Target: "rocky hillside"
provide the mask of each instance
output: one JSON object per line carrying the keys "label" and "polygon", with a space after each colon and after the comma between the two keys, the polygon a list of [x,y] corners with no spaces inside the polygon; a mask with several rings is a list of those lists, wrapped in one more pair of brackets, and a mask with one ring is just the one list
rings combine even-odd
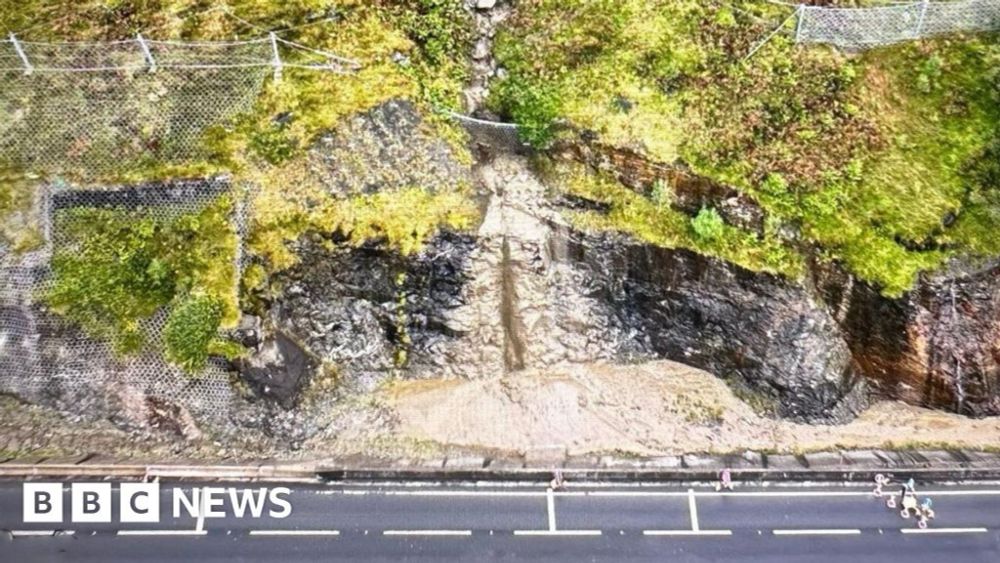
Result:
{"label": "rocky hillside", "polygon": [[[0,10],[8,27],[22,29],[52,19],[36,39],[110,40],[155,28],[163,38],[210,40],[255,37],[264,29],[362,62],[351,75],[289,70],[281,81],[267,77],[252,108],[206,130],[196,152],[172,162],[150,162],[125,150],[98,171],[54,171],[46,164],[78,153],[23,159],[27,146],[50,147],[48,138],[0,138],[0,284],[0,390],[89,419],[109,419],[126,428],[164,428],[188,438],[298,446],[362,424],[387,424],[394,417],[369,399],[399,380],[494,381],[580,367],[671,360],[711,372],[759,414],[816,424],[848,423],[879,397],[975,416],[1000,416],[1000,83],[1000,43],[995,35],[950,36],[853,53],[795,45],[782,34],[748,60],[743,57],[788,14],[770,2],[527,0],[509,1],[231,2],[216,10],[184,0],[155,5],[93,2]],[[156,215],[140,193],[178,198],[197,185],[215,186],[201,207]],[[450,120],[444,110],[513,122],[518,134]],[[0,89],[0,115],[21,120],[17,100]],[[50,245],[45,218],[51,213],[70,242]],[[92,362],[71,357],[81,342],[104,355]],[[43,188],[69,191],[46,204]],[[52,280],[38,293],[21,280]],[[28,365],[45,378],[18,379]],[[233,186],[247,186],[248,200],[238,198]],[[132,130],[126,117],[107,126]]]}

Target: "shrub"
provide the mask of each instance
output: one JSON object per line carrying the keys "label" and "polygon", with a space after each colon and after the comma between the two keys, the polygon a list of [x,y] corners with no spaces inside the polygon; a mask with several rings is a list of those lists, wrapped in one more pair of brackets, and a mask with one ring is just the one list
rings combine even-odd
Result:
{"label": "shrub", "polygon": [[560,114],[560,105],[555,91],[546,86],[531,83],[519,78],[508,78],[495,85],[493,94],[495,97],[492,102],[495,107],[508,116],[519,126],[519,135],[523,141],[537,148],[545,148],[554,138],[553,124]]}
{"label": "shrub", "polygon": [[205,367],[212,344],[218,340],[218,332],[222,318],[223,307],[221,301],[207,296],[187,296],[173,307],[164,330],[163,336],[167,358],[191,374]]}
{"label": "shrub", "polygon": [[699,212],[697,216],[692,219],[691,226],[697,238],[707,242],[719,240],[722,236],[724,232],[725,224],[722,218],[714,208],[702,208]]}

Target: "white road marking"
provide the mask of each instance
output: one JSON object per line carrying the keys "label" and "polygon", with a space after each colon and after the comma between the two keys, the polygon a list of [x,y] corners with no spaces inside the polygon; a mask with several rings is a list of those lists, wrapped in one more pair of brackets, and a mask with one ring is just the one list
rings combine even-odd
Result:
{"label": "white road marking", "polygon": [[[874,499],[870,491],[731,491],[726,492],[704,491],[695,491],[694,495],[698,497],[735,497],[770,498],[821,497],[869,497]],[[681,497],[688,496],[689,492],[671,491],[590,491],[585,494],[591,496],[622,497]],[[995,496],[1000,495],[1000,490],[975,490],[925,491],[921,490],[918,494],[930,496]],[[898,493],[888,493],[884,496],[898,496]]]}
{"label": "white road marking", "polygon": [[914,528],[905,528],[900,530],[904,534],[934,534],[957,533],[985,533],[989,531],[984,527],[975,527],[973,528],[928,528],[924,529]]}
{"label": "white road marking", "polygon": [[471,530],[385,530],[382,535],[391,536],[471,536]]}
{"label": "white road marking", "polygon": [[118,530],[115,535],[122,536],[200,536],[207,535],[207,531],[203,530]]}
{"label": "white road marking", "polygon": [[340,532],[337,530],[251,530],[248,535],[255,536],[339,536]]}
{"label": "white road marking", "polygon": [[697,531],[700,529],[695,495],[693,489],[688,489],[688,502],[692,531]]}
{"label": "white road marking", "polygon": [[550,530],[516,530],[512,533],[516,536],[599,536],[603,533],[599,530],[560,530],[556,531]]}
{"label": "white road marking", "polygon": [[[487,491],[465,490],[374,490],[356,490],[324,491],[316,494],[333,495],[348,495],[454,497],[547,497],[547,491]],[[768,498],[825,497],[865,497],[874,498],[868,489],[856,491],[730,491],[718,492],[710,490],[693,492],[696,497],[735,497]],[[560,491],[552,493],[558,497],[583,497],[587,496],[604,497],[687,497],[690,493],[686,491],[647,491],[607,490],[605,491]],[[1000,490],[929,490],[920,492],[921,495],[936,496],[1000,496]],[[899,496],[894,492],[886,492],[885,496]]]}
{"label": "white road marking", "polygon": [[199,505],[198,514],[196,522],[196,531],[204,531],[205,509],[205,503],[207,495],[205,494],[207,487],[203,487],[200,492],[199,499]]}
{"label": "white road marking", "polygon": [[547,504],[548,526],[550,531],[556,531],[556,521],[553,490],[549,488],[546,496],[547,500]]}
{"label": "white road marking", "polygon": [[642,535],[649,536],[732,536],[732,530],[644,530]]}
{"label": "white road marking", "polygon": [[773,535],[778,536],[820,535],[857,535],[861,534],[861,529],[776,529],[772,531]]}
{"label": "white road marking", "polygon": [[62,535],[74,535],[74,531],[72,530],[11,530],[11,537],[34,537]]}

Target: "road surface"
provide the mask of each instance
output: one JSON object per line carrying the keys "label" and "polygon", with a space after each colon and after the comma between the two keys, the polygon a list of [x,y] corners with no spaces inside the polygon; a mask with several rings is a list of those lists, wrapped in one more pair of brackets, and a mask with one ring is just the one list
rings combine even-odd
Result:
{"label": "road surface", "polygon": [[[204,507],[173,517],[174,486],[188,493],[204,484],[162,483],[160,489],[160,522],[151,524],[119,523],[117,483],[113,485],[114,506],[112,523],[69,523],[70,487],[64,486],[65,520],[60,523],[23,523],[21,482],[0,483],[0,562],[83,561],[98,563],[142,561],[282,561],[562,561],[731,561],[772,563],[849,561],[853,563],[894,561],[947,563],[1000,561],[1000,488],[931,484],[918,489],[919,496],[932,495],[938,517],[927,531],[919,531],[912,519],[905,520],[862,487],[851,486],[816,488],[792,486],[718,493],[708,487],[570,485],[566,490],[552,493],[541,486],[450,485],[362,486],[291,484],[285,497],[293,509],[287,518],[236,516],[230,503],[224,504],[222,517],[205,517]],[[276,484],[216,484],[212,487],[273,488]]]}

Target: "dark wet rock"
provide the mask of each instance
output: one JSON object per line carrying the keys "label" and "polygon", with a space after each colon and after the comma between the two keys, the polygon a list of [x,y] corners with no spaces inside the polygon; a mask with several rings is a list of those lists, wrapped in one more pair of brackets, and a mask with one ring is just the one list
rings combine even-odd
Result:
{"label": "dark wet rock", "polygon": [[922,277],[916,288],[898,299],[886,298],[876,289],[831,266],[820,271],[821,289],[824,297],[837,314],[847,341],[863,372],[881,395],[915,404],[980,416],[1000,414],[1000,263],[972,266],[955,263],[943,272]]}
{"label": "dark wet rock", "polygon": [[569,363],[667,358],[711,371],[772,404],[779,415],[799,420],[845,421],[864,406],[864,388],[836,322],[804,287],[771,275],[756,273],[688,251],[657,248],[619,235],[582,233],[560,222],[560,215],[545,198],[545,190],[517,157],[500,157],[481,172],[483,183],[493,195],[477,235],[440,234],[422,254],[407,259],[377,246],[332,249],[319,238],[300,247],[301,264],[275,279],[282,291],[271,307],[272,322],[304,345],[310,353],[339,367],[342,380],[355,387],[397,373],[403,377],[484,377]]}
{"label": "dark wet rock", "polygon": [[293,408],[301,392],[311,380],[319,364],[304,351],[291,339],[279,331],[263,340],[251,355],[236,360],[234,364],[240,375],[258,395],[274,400],[285,408]]}
{"label": "dark wet rock", "polygon": [[753,272],[685,250],[662,249],[611,235],[595,236],[574,233],[569,242],[572,259],[583,269],[621,332],[631,335],[621,352],[670,359],[712,372],[774,404],[778,414],[795,420],[846,421],[867,404],[850,353],[833,318],[801,287],[777,277]]}

